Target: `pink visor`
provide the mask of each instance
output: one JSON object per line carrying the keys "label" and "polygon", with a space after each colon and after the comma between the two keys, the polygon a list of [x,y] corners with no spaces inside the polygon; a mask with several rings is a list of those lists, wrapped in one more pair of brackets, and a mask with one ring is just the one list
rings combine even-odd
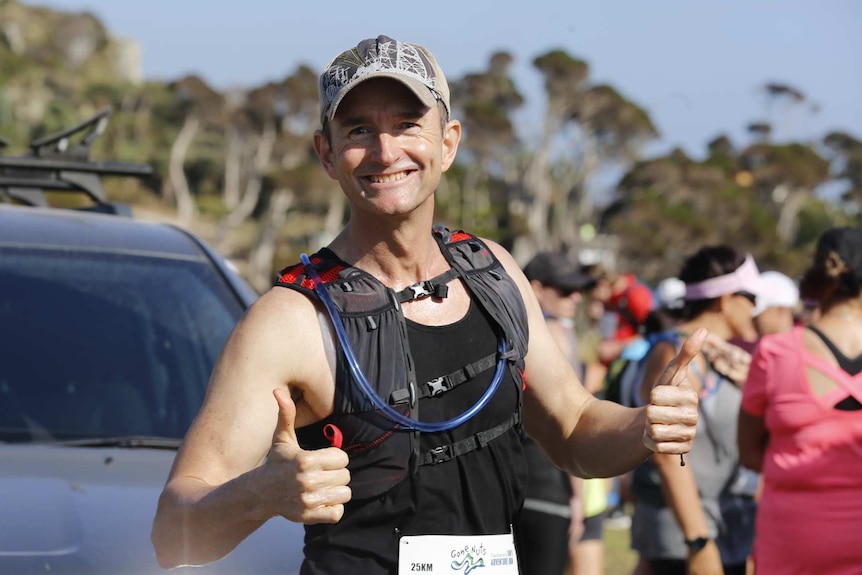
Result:
{"label": "pink visor", "polygon": [[741,266],[731,273],[705,280],[701,282],[686,285],[685,300],[699,300],[716,298],[726,294],[731,294],[739,292],[748,292],[756,296],[762,296],[767,291],[756,264],[750,253]]}

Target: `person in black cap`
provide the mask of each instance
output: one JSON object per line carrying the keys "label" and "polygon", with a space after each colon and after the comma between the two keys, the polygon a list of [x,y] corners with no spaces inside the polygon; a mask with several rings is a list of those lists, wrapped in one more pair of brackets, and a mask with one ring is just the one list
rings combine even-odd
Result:
{"label": "person in black cap", "polygon": [[[606,489],[603,479],[582,480],[563,471],[552,463],[539,445],[530,436],[525,434],[523,444],[528,464],[529,476],[523,508],[514,526],[515,539],[522,572],[532,574],[561,575],[566,571],[567,561],[573,573],[602,573],[602,500]],[[549,330],[583,382],[584,368],[579,360],[575,324],[576,307],[582,300],[584,293],[596,286],[596,280],[583,272],[563,253],[555,251],[543,251],[535,255],[524,268],[524,273],[534,291]],[[585,495],[590,495],[590,506],[586,506]]]}
{"label": "person in black cap", "polygon": [[576,360],[577,341],[574,329],[574,316],[576,307],[581,300],[584,293],[596,286],[596,280],[583,272],[562,253],[545,251],[535,255],[524,268],[525,277],[529,280],[545,319],[549,321],[548,326],[566,356],[572,358],[579,377],[583,381],[583,369]]}
{"label": "person in black cap", "polygon": [[329,245],[281,271],[276,285],[257,300],[231,334],[216,365],[200,412],[186,435],[159,502],[151,534],[158,562],[165,567],[212,562],[226,554],[273,517],[306,524],[302,575],[337,573],[387,574],[494,566],[499,575],[518,572],[511,525],[523,502],[526,464],[519,438],[524,427],[559,467],[579,476],[614,476],[629,470],[654,452],[677,454],[688,452],[697,426],[697,397],[684,377],[706,334],[696,333],[668,367],[649,407],[635,409],[597,400],[582,387],[568,359],[554,342],[530,284],[511,255],[498,244],[463,231],[434,227],[435,192],[444,173],[453,165],[461,136],[461,124],[451,117],[450,88],[436,59],[424,47],[385,36],[367,39],[334,57],[319,77],[321,128],[314,134],[314,146],[324,171],[339,184],[349,203],[349,222]]}

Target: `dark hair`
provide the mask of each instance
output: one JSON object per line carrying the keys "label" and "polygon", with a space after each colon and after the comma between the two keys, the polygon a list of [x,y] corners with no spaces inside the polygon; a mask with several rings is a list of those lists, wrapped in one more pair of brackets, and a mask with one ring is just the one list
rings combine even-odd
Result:
{"label": "dark hair", "polygon": [[[745,262],[746,253],[741,253],[727,245],[713,245],[703,247],[694,254],[686,259],[677,277],[687,284],[699,283],[708,279],[725,275],[733,272]],[[713,305],[719,298],[712,298],[708,299],[686,301],[683,310],[683,316],[687,320],[697,317]]]}
{"label": "dark hair", "polygon": [[821,305],[832,303],[845,299],[858,297],[862,288],[862,228],[831,228],[820,236],[812,263],[800,281],[800,296],[804,299],[815,300]]}
{"label": "dark hair", "polygon": [[677,309],[661,308],[650,311],[643,323],[641,331],[643,336],[647,336],[664,332],[670,330],[675,326],[681,318],[681,313],[685,308]]}

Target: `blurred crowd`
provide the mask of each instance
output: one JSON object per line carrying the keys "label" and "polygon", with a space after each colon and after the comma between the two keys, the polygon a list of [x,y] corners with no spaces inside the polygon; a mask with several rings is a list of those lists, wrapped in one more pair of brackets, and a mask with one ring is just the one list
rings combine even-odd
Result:
{"label": "blurred crowd", "polygon": [[579,263],[576,254],[540,252],[524,267],[548,322],[588,390],[597,397],[633,407],[648,404],[653,385],[688,335],[703,326],[711,334],[689,370],[689,382],[700,394],[698,432],[692,451],[684,457],[654,456],[625,477],[583,480],[561,475],[525,437],[531,468],[530,487],[521,520],[519,552],[529,573],[596,575],[604,572],[603,530],[628,528],[639,561],[632,575],[688,574],[862,573],[862,551],[853,542],[862,523],[862,330],[862,229],[836,228],[822,234],[804,276],[792,277],[782,270],[763,270],[746,250],[732,245],[703,245],[691,253],[677,274],[651,285],[630,272]]}

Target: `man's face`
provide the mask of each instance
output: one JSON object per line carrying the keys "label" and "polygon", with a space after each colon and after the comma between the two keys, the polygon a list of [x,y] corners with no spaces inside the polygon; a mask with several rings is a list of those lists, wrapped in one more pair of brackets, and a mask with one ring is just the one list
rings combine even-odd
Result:
{"label": "man's face", "polygon": [[330,126],[330,141],[320,132],[315,135],[315,145],[322,164],[329,176],[338,181],[350,201],[359,209],[381,214],[400,215],[407,214],[427,202],[433,203],[433,195],[443,174],[452,165],[460,138],[460,123],[451,120],[442,128],[438,108],[426,108],[403,83],[386,78],[366,80],[350,91],[340,104]]}

